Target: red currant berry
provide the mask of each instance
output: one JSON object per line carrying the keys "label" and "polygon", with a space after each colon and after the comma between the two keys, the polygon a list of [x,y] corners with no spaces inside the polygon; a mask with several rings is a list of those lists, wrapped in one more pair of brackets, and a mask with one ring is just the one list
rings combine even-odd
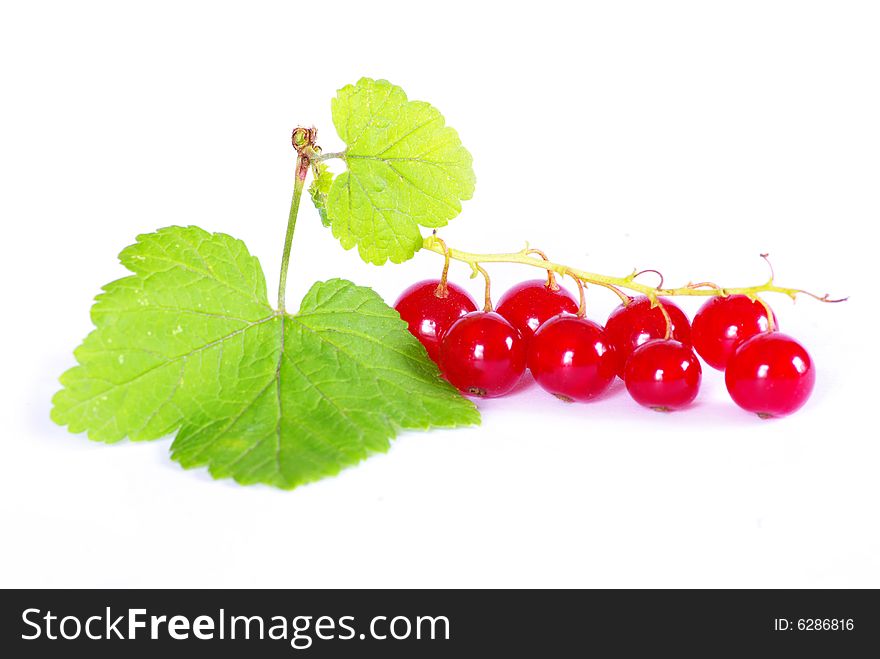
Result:
{"label": "red currant berry", "polygon": [[634,400],[642,405],[662,411],[679,409],[688,405],[696,398],[700,385],[702,372],[699,360],[690,348],[677,341],[660,339],[650,341],[635,349],[626,364],[624,378],[627,389]]}
{"label": "red currant berry", "polygon": [[742,408],[763,417],[783,416],[797,411],[809,398],[815,382],[815,370],[810,355],[794,338],[777,332],[771,332],[754,336],[741,344],[728,361],[725,377],[727,388],[734,401]]}
{"label": "red currant berry", "polygon": [[472,312],[454,322],[444,335],[440,344],[440,369],[444,376],[461,391],[474,396],[491,397],[501,396],[512,390],[522,377],[526,366],[526,348],[519,331],[500,315],[494,312]]}
{"label": "red currant berry", "polygon": [[[766,308],[760,301],[754,300],[745,295],[732,295],[725,297],[714,297],[704,303],[693,319],[692,328],[692,338],[694,347],[700,356],[711,366],[719,370],[724,370],[735,349],[743,342],[755,335],[770,331],[771,325]],[[775,314],[773,326],[776,327]]]}
{"label": "red currant berry", "polygon": [[528,365],[535,379],[542,388],[561,399],[568,401],[588,401],[605,391],[615,377],[618,369],[616,353],[608,341],[601,326],[587,319],[564,314],[553,317],[542,324],[533,337],[529,345]]}
{"label": "red currant berry", "polygon": [[409,330],[425,347],[430,358],[436,362],[438,358],[439,343],[444,332],[459,318],[477,309],[475,302],[467,292],[454,284],[446,283],[446,296],[438,296],[439,280],[425,280],[412,285],[399,296],[394,306],[404,321],[408,323]]}
{"label": "red currant berry", "polygon": [[520,283],[512,287],[502,295],[497,306],[497,312],[518,329],[528,344],[537,329],[550,318],[564,312],[575,314],[578,310],[578,303],[571,293],[558,285],[554,288],[549,287],[546,280],[533,280]]}
{"label": "red currant berry", "polygon": [[[652,307],[651,302],[646,296],[636,297],[629,305],[620,305],[611,313],[605,327],[606,335],[618,352],[619,360],[619,374],[622,378],[626,362],[636,348],[654,339],[662,339],[666,337],[667,322],[662,310],[658,307]],[[691,330],[689,322],[683,311],[672,302],[661,298],[660,301],[668,314],[672,324],[671,339],[679,342],[688,347],[691,345]]]}

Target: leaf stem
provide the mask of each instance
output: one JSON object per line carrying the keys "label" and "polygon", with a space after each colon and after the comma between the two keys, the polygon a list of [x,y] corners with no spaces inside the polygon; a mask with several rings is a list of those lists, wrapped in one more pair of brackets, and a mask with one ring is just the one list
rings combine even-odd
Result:
{"label": "leaf stem", "polygon": [[430,251],[446,256],[451,259],[469,264],[473,270],[477,264],[496,263],[512,263],[526,265],[557,273],[561,276],[570,275],[584,282],[609,288],[621,295],[620,289],[625,289],[642,294],[653,300],[658,296],[726,296],[742,294],[756,299],[760,293],[779,293],[795,299],[798,294],[804,294],[823,302],[840,302],[848,298],[830,299],[828,295],[821,296],[799,289],[776,286],[772,278],[763,284],[744,287],[718,287],[696,288],[705,284],[687,286],[675,288],[654,287],[637,282],[635,278],[639,273],[634,273],[625,277],[616,277],[594,273],[535,257],[531,255],[532,250],[527,248],[518,252],[489,254],[472,253],[450,248],[441,247],[436,237],[430,235],[424,239],[423,248]]}
{"label": "leaf stem", "polygon": [[282,257],[278,295],[278,311],[285,313],[285,301],[286,287],[292,242],[301,198],[306,176],[309,170],[309,160],[298,153],[296,161],[294,189],[290,208],[287,229]]}
{"label": "leaf stem", "polygon": [[346,159],[346,154],[345,150],[340,152],[330,152],[321,154],[314,158],[314,162],[322,162],[329,159]]}

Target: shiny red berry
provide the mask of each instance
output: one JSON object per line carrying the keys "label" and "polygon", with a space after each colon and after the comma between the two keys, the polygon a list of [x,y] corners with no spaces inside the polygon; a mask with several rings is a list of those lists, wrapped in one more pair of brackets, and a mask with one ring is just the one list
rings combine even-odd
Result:
{"label": "shiny red berry", "polygon": [[[636,348],[654,339],[662,339],[666,337],[667,324],[665,316],[659,307],[652,307],[648,297],[640,296],[627,305],[620,305],[611,313],[605,326],[606,335],[618,352],[620,366],[618,374],[622,376],[628,358]],[[671,339],[679,342],[688,347],[691,345],[691,328],[687,317],[681,309],[671,301],[661,298],[660,301],[672,322]]]}
{"label": "shiny red berry", "polygon": [[572,294],[564,288],[557,285],[554,289],[548,285],[546,280],[532,280],[517,284],[504,293],[499,300],[496,311],[520,331],[527,344],[538,328],[550,318],[564,312],[573,314],[578,311],[578,303]]}
{"label": "shiny red berry", "polygon": [[753,336],[738,347],[728,362],[725,374],[727,388],[734,401],[742,408],[763,417],[773,417],[791,414],[803,406],[811,394],[815,381],[815,369],[809,353],[792,337],[776,332],[770,332]]}
{"label": "shiny red berry", "polygon": [[501,396],[511,391],[522,378],[526,365],[526,347],[519,331],[500,315],[494,312],[472,312],[454,322],[444,335],[440,343],[439,362],[441,371],[448,380],[461,391],[474,396],[491,397]]}
{"label": "shiny red berry", "polygon": [[616,353],[606,338],[603,328],[595,322],[575,316],[563,314],[549,319],[540,326],[529,344],[528,365],[535,379],[542,388],[561,399],[568,401],[589,401],[604,392],[615,377],[618,369]]}
{"label": "shiny red berry", "polygon": [[475,302],[467,292],[454,284],[446,282],[445,295],[438,295],[439,280],[425,280],[412,285],[399,296],[394,306],[404,321],[408,323],[409,330],[425,347],[431,360],[438,361],[439,342],[444,332],[459,318],[477,309]]}
{"label": "shiny red berry", "polygon": [[713,368],[724,370],[735,349],[746,340],[758,334],[770,331],[771,325],[766,307],[760,302],[745,295],[731,295],[726,297],[713,297],[702,306],[694,317],[692,325],[692,339],[695,350]]}
{"label": "shiny red berry", "polygon": [[698,394],[702,375],[700,363],[691,348],[677,341],[660,339],[647,342],[634,350],[625,367],[624,380],[628,391],[634,400],[642,405],[662,411],[679,409],[691,403]]}

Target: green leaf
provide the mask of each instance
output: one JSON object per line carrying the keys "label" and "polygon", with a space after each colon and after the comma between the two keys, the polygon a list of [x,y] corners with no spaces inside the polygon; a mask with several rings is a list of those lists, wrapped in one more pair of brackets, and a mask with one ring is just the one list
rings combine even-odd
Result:
{"label": "green leaf", "polygon": [[106,442],[155,439],[178,430],[171,454],[185,467],[207,466],[214,477],[230,477],[241,483],[266,483],[287,489],[331,474],[385,449],[400,429],[461,426],[480,422],[477,410],[445,382],[396,312],[371,290],[340,279],[315,283],[295,316],[273,310],[268,302],[262,269],[240,240],[192,227],[172,227],[138,237],[138,242],[121,253],[121,262],[135,274],[107,285],[91,310],[96,328],[74,353],[79,364],[61,376],[64,388],[54,397],[53,420],[75,432],[87,431],[90,438]]}
{"label": "green leaf", "polygon": [[338,133],[347,146],[344,153],[348,170],[332,180],[326,206],[333,232],[346,250],[357,245],[362,260],[380,265],[389,260],[399,263],[411,258],[423,243],[419,225],[430,228],[444,226],[461,212],[461,201],[472,198],[475,182],[470,153],[463,147],[455,130],[447,126],[441,113],[428,103],[408,100],[403,90],[387,81],[363,78],[356,84],[341,88],[332,104],[333,120]]}
{"label": "green leaf", "polygon": [[314,205],[318,211],[323,225],[327,227],[331,226],[331,222],[327,212],[327,200],[334,178],[334,176],[325,163],[317,163],[317,174],[314,178],[309,188],[309,193]]}

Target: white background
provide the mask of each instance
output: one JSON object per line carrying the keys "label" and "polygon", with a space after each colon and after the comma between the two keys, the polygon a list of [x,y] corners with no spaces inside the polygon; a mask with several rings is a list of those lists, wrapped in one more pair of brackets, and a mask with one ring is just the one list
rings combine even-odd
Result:
{"label": "white background", "polygon": [[[880,22],[876,2],[394,3],[336,1],[304,3],[5,3],[0,11],[0,216],[3,225],[0,405],[0,586],[284,586],[880,587],[880,447],[876,425],[878,371],[876,227],[880,214]],[[386,78],[439,107],[475,156],[477,195],[442,234],[451,245],[476,251],[512,251],[528,240],[562,262],[622,276],[635,266],[661,268],[671,284],[710,278],[728,286],[758,283],[767,275],[758,253],[771,252],[779,283],[852,297],[842,306],[772,298],[783,329],[805,343],[818,365],[818,386],[807,408],[787,419],[762,423],[729,402],[720,374],[707,368],[699,402],[687,412],[662,415],[634,405],[619,384],[609,398],[593,405],[565,405],[533,386],[505,399],[481,402],[482,428],[401,435],[390,451],[332,478],[291,492],[212,481],[203,470],[185,471],[167,457],[170,440],[104,446],[51,424],[48,414],[58,375],[73,364],[72,350],[91,328],[87,309],[102,284],[125,274],[115,255],[138,234],[171,224],[192,224],[242,237],[263,263],[273,296],[292,181],[291,129],[298,124],[318,126],[325,151],[341,148],[329,115],[335,89],[364,75]],[[439,274],[440,258],[428,252],[401,266],[369,267],[339,246],[305,202],[295,240],[289,300],[297,300],[314,280],[342,275],[393,298],[408,282]],[[590,293],[590,315],[602,323],[616,300],[601,289]],[[496,289],[540,273],[495,267]],[[480,294],[463,265],[452,276]]]}

